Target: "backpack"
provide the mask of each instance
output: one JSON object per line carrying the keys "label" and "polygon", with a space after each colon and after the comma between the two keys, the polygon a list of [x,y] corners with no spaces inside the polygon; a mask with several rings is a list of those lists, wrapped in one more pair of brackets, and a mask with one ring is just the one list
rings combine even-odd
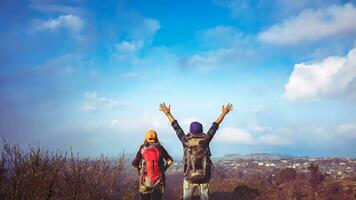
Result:
{"label": "backpack", "polygon": [[200,183],[205,181],[210,178],[210,172],[207,171],[211,169],[211,165],[209,149],[209,139],[208,135],[202,133],[195,135],[189,134],[186,138],[187,141],[185,147],[185,161],[186,167],[185,176],[188,181],[194,183]]}
{"label": "backpack", "polygon": [[158,143],[155,143],[151,144],[147,145],[149,146],[144,145],[141,149],[142,160],[141,160],[140,181],[141,184],[151,188],[155,187],[161,181],[162,177],[162,170],[159,161],[161,157],[161,152],[159,148],[159,144]]}

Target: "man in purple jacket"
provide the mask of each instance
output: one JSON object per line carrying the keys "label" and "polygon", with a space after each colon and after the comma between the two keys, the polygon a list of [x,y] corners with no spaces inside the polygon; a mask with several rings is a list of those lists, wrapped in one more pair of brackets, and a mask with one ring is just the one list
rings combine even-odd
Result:
{"label": "man in purple jacket", "polygon": [[184,171],[183,194],[183,199],[187,200],[191,199],[193,193],[196,187],[200,192],[200,200],[208,200],[209,183],[211,176],[211,170],[212,162],[210,158],[211,154],[209,145],[216,132],[219,127],[219,125],[227,114],[232,110],[233,104],[227,104],[227,106],[222,105],[222,111],[218,118],[212,125],[206,134],[203,132],[203,128],[201,123],[197,122],[192,122],[190,126],[190,132],[186,134],[172,115],[170,111],[170,106],[167,107],[164,102],[160,106],[160,110],[167,116],[179,139],[182,143],[184,148]]}

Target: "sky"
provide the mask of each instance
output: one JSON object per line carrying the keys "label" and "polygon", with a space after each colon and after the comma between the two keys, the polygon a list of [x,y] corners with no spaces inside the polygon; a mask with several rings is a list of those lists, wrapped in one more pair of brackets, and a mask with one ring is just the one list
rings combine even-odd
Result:
{"label": "sky", "polygon": [[169,1],[165,0],[141,1],[136,0],[102,1],[83,1],[34,0],[26,1],[2,0],[0,4],[0,133],[6,140],[25,146],[39,146],[55,151],[72,149],[81,155],[95,157],[99,155],[116,156],[123,152],[130,154],[135,153],[144,140],[145,132],[150,129],[156,130],[160,141],[171,155],[181,157],[182,147],[167,119],[158,109],[161,101],[171,105],[171,112],[188,134],[191,121],[198,121],[202,123],[206,132],[220,114],[222,105],[231,102],[235,109],[225,117],[211,144],[212,155],[216,157],[231,153],[245,154],[254,153],[268,153],[299,156],[356,156],[356,1],[322,0],[227,0]]}

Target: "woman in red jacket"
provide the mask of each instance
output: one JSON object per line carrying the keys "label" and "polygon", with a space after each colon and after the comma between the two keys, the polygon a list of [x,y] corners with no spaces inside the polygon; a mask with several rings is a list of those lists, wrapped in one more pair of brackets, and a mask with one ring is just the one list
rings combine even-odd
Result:
{"label": "woman in red jacket", "polygon": [[145,143],[141,145],[132,164],[138,171],[140,176],[139,185],[139,190],[142,200],[161,200],[162,198],[165,185],[165,172],[173,162],[172,158],[160,143],[158,139],[157,134],[154,130],[150,130],[146,132]]}

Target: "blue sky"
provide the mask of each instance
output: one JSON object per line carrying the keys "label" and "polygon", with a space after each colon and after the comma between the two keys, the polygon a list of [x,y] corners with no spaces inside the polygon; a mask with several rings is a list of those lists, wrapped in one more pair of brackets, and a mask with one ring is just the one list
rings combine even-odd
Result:
{"label": "blue sky", "polygon": [[145,132],[151,128],[156,130],[162,143],[172,155],[181,156],[182,147],[164,115],[158,111],[159,103],[164,102],[172,106],[172,113],[187,132],[191,121],[201,121],[206,131],[220,113],[221,105],[230,102],[236,107],[225,119],[211,145],[214,156],[221,156],[227,153],[274,153],[294,155],[329,156],[354,156],[356,152],[356,28],[356,1],[263,0],[170,1],[63,1],[49,0],[15,1],[5,0],[0,4],[0,132],[8,140],[25,145],[40,145],[53,150],[71,148],[83,155],[96,156],[102,153],[112,157],[123,151],[133,153],[143,141]]}

